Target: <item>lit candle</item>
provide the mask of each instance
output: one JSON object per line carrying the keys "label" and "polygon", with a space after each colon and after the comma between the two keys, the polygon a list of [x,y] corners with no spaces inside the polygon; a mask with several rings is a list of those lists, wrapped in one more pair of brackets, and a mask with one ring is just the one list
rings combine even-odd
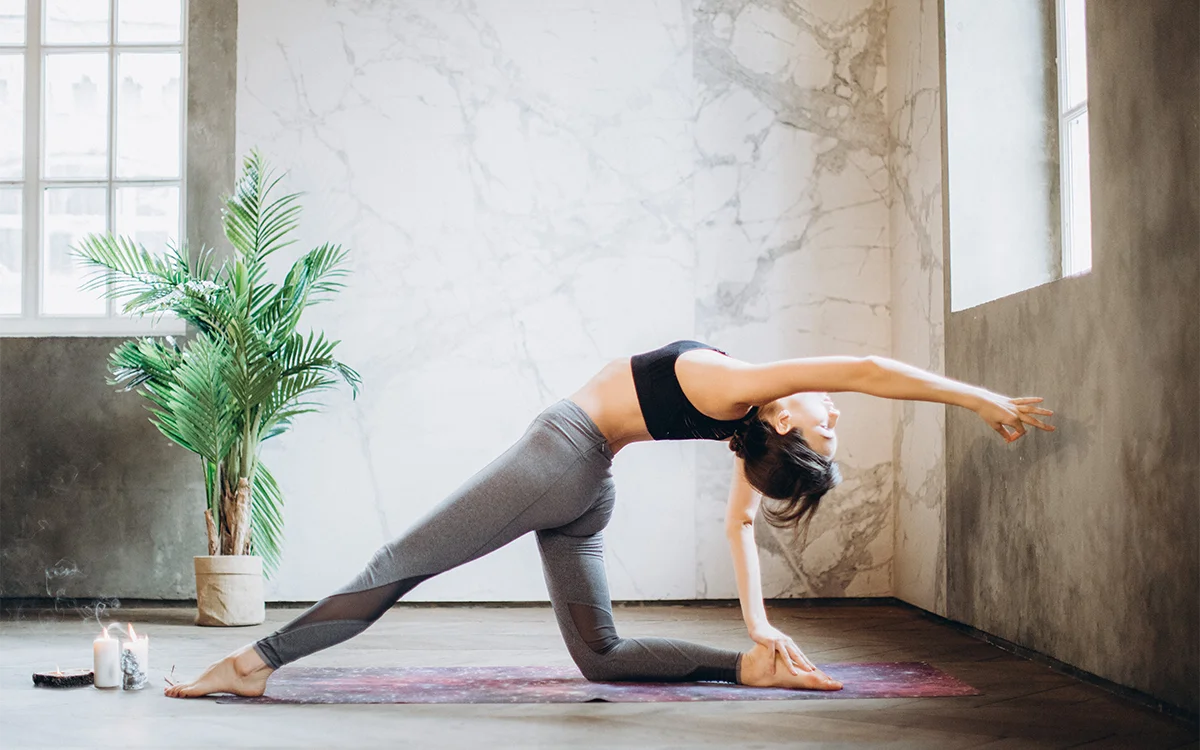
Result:
{"label": "lit candle", "polygon": [[33,673],[33,682],[35,686],[61,688],[85,686],[93,684],[93,671],[81,669],[63,670],[57,664],[55,672]]}
{"label": "lit candle", "polygon": [[121,686],[120,649],[119,641],[109,635],[108,630],[104,629],[100,638],[95,639],[93,643],[94,679],[94,685],[98,688],[115,688]]}
{"label": "lit candle", "polygon": [[130,640],[122,643],[121,660],[121,669],[123,677],[122,685],[124,689],[135,690],[144,688],[148,681],[148,636],[137,636],[131,623],[128,627]]}

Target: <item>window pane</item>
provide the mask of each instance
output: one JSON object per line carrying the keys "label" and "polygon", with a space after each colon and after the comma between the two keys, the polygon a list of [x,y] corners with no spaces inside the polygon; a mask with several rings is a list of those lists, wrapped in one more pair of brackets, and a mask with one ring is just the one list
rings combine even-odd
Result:
{"label": "window pane", "polygon": [[100,290],[80,291],[80,284],[92,273],[70,255],[71,248],[90,233],[103,233],[106,229],[106,188],[47,188],[44,193],[42,264],[42,314],[105,315],[106,303]]}
{"label": "window pane", "polygon": [[117,87],[117,143],[116,174],[123,178],[173,178],[179,176],[181,156],[180,147],[180,53],[124,53],[118,55]]}
{"label": "window pane", "polygon": [[109,0],[46,0],[45,9],[45,40],[46,44],[109,42]]}
{"label": "window pane", "polygon": [[0,314],[21,314],[21,282],[23,236],[22,229],[22,198],[21,187],[0,189]]}
{"label": "window pane", "polygon": [[[177,247],[179,232],[179,188],[174,186],[156,187],[120,187],[115,190],[116,208],[115,233],[126,236],[152,253],[165,255],[168,243]],[[118,297],[116,311],[120,313],[128,297]],[[163,318],[176,317],[173,313],[165,312]]]}
{"label": "window pane", "polygon": [[0,180],[20,180],[23,174],[24,104],[24,57],[19,54],[0,55]]}
{"label": "window pane", "polygon": [[1069,196],[1070,246],[1069,250],[1070,256],[1067,262],[1068,273],[1081,273],[1091,268],[1090,185],[1090,168],[1088,122],[1087,111],[1068,123]]}
{"label": "window pane", "polygon": [[1064,16],[1063,20],[1064,28],[1060,38],[1064,40],[1066,49],[1060,52],[1060,64],[1065,64],[1066,68],[1064,79],[1066,84],[1066,95],[1064,101],[1064,112],[1087,99],[1087,78],[1085,0],[1063,0]]}
{"label": "window pane", "polygon": [[25,40],[25,10],[26,0],[0,0],[0,43],[23,44]]}
{"label": "window pane", "polygon": [[176,244],[179,234],[179,188],[175,186],[133,187],[117,187],[116,192],[116,233],[129,237],[152,252],[165,253],[167,243]]}
{"label": "window pane", "polygon": [[180,0],[118,0],[117,13],[117,40],[122,43],[143,42],[180,42],[181,4]]}
{"label": "window pane", "polygon": [[46,88],[44,104],[45,162],[46,176],[52,178],[75,177],[107,179],[108,103],[108,54],[46,54],[44,79]]}

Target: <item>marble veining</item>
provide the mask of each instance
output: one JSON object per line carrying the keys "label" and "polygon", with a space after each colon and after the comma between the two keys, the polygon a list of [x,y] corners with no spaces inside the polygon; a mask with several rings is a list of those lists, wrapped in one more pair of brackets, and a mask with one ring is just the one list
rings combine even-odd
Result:
{"label": "marble veining", "polygon": [[[753,362],[813,354],[890,354],[887,133],[884,49],[886,10],[883,2],[852,4],[704,1],[696,6],[694,28],[697,91],[696,174],[697,330],[701,336]],[[765,595],[772,597],[887,595],[891,585],[891,478],[890,403],[854,395],[839,396],[843,484],[827,495],[808,527],[797,533],[759,524],[758,532]],[[698,527],[701,596],[737,597],[732,568],[720,523],[729,487],[727,450],[699,450]]]}
{"label": "marble veining", "polygon": [[[300,249],[329,240],[351,247],[352,277],[337,302],[312,309],[306,322],[341,340],[340,355],[363,374],[364,389],[357,402],[341,391],[264,452],[288,497],[286,560],[267,597],[278,600],[314,600],[350,579],[371,553],[515,440],[538,410],[571,392],[606,361],[680,338],[702,338],[748,361],[822,354],[892,354],[897,263],[893,256],[898,152],[885,58],[892,22],[885,0],[726,1],[498,2],[243,0],[239,6],[237,143],[240,153],[255,145],[289,173],[287,187],[305,192]],[[722,521],[731,455],[722,443],[631,445],[614,463],[620,496],[606,539],[612,594],[619,599],[729,598],[736,595]],[[908,481],[892,470],[905,455],[894,432],[892,402],[841,394],[843,485],[830,494],[804,534],[761,528],[764,584],[768,596],[872,596],[892,593],[895,492]],[[536,547],[524,538],[489,557],[424,583],[409,597],[432,600],[526,600],[546,597]],[[928,219],[936,210],[917,201],[913,210]]]}
{"label": "marble veining", "polygon": [[[936,372],[944,372],[945,331],[944,327],[941,136],[941,107],[937,2],[933,0],[891,0],[888,20],[890,170],[890,224],[892,251],[892,344],[894,357]],[[920,402],[896,403],[894,496],[895,500],[895,592],[898,597],[940,614],[946,615],[945,462],[945,406]]]}

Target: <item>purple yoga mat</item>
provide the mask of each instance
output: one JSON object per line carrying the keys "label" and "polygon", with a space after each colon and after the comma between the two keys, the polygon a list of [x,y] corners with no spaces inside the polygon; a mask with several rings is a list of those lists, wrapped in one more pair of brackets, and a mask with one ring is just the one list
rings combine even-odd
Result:
{"label": "purple yoga mat", "polygon": [[283,667],[269,677],[265,696],[253,698],[221,695],[217,703],[386,704],[401,703],[511,703],[656,702],[784,700],[961,696],[977,695],[981,692],[924,662],[883,662],[875,663],[838,663],[818,666],[845,686],[839,691],[796,690],[748,687],[721,683],[599,683],[586,681],[574,668],[546,667],[391,668],[387,667],[342,668]]}

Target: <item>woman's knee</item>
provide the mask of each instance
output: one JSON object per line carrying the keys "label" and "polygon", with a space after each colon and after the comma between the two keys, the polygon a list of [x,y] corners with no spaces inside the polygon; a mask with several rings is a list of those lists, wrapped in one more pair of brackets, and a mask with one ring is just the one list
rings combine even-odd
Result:
{"label": "woman's knee", "polygon": [[580,646],[571,649],[572,658],[586,680],[597,682],[608,682],[621,681],[631,679],[628,669],[621,665],[617,659],[611,657],[612,650],[606,653],[602,653],[592,650],[589,646]]}

